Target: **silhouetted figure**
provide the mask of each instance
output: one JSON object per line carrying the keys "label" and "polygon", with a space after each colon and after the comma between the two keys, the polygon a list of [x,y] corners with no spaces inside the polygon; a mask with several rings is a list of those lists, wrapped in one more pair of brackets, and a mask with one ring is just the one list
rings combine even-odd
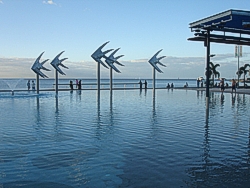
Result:
{"label": "silhouetted figure", "polygon": [[197,87],[199,88],[200,81],[198,77],[197,82]]}
{"label": "silhouetted figure", "polygon": [[142,88],[142,81],[140,79],[139,83],[140,91]]}
{"label": "silhouetted figure", "polygon": [[30,89],[30,80],[28,80],[27,85],[29,91]]}
{"label": "silhouetted figure", "polygon": [[78,79],[76,79],[76,87],[77,89],[79,82],[78,84]]}
{"label": "silhouetted figure", "polygon": [[35,83],[32,79],[32,90],[35,90]]}
{"label": "silhouetted figure", "polygon": [[70,81],[70,89],[73,90],[73,81]]}
{"label": "silhouetted figure", "polygon": [[220,86],[222,94],[223,94],[224,90],[225,90],[224,79],[222,79],[220,83]]}
{"label": "silhouetted figure", "polygon": [[174,88],[174,84],[172,82],[171,84],[171,88]]}
{"label": "silhouetted figure", "polygon": [[81,80],[79,80],[78,85],[78,90],[81,90]]}
{"label": "silhouetted figure", "polygon": [[201,80],[201,87],[203,87],[203,82]]}
{"label": "silhouetted figure", "polygon": [[145,85],[145,89],[147,89],[147,83],[146,79],[144,83]]}
{"label": "silhouetted figure", "polygon": [[167,87],[167,89],[170,89],[170,84],[168,82]]}
{"label": "silhouetted figure", "polygon": [[235,79],[232,79],[232,94],[234,90],[236,94],[236,83]]}

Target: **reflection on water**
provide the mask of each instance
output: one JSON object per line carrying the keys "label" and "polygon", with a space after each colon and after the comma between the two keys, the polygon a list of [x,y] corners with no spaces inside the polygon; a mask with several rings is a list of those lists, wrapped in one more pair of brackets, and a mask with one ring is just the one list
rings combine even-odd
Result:
{"label": "reflection on water", "polygon": [[186,90],[143,90],[112,91],[113,93],[104,90],[98,95],[97,91],[83,91],[80,95],[78,91],[68,92],[60,92],[58,96],[51,95],[41,95],[33,97],[0,98],[1,111],[0,116],[0,175],[0,187],[16,187],[21,184],[27,186],[46,187],[50,184],[61,187],[164,187],[215,187],[247,187],[250,183],[250,136],[249,111],[250,99],[248,95],[215,92],[210,94],[210,107],[206,109],[205,92]]}

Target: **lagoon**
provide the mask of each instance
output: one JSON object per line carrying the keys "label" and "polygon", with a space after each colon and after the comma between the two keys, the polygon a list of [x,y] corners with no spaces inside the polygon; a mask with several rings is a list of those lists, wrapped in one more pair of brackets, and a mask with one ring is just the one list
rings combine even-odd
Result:
{"label": "lagoon", "polygon": [[250,183],[250,147],[249,110],[250,100],[249,95],[212,92],[210,101],[209,112],[206,111],[205,92],[190,90],[170,90],[164,89],[156,90],[155,99],[151,89],[145,90],[121,90],[113,91],[112,100],[108,90],[101,91],[100,102],[97,98],[95,90],[82,91],[80,95],[78,92],[62,91],[56,97],[54,92],[43,92],[38,95],[14,97],[0,97],[0,187],[18,187],[22,186],[27,187],[247,187]]}

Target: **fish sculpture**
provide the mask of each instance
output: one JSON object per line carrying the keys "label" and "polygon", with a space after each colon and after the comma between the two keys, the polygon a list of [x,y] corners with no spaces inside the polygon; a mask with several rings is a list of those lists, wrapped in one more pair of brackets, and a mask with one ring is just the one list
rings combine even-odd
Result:
{"label": "fish sculpture", "polygon": [[50,59],[47,59],[40,63],[40,60],[42,56],[44,53],[43,51],[40,55],[35,61],[32,67],[31,68],[35,73],[44,78],[48,78],[49,77],[45,75],[41,70],[42,68],[42,70],[51,71],[43,66],[45,62],[46,62]]}
{"label": "fish sculpture", "polygon": [[91,56],[95,61],[101,64],[105,67],[108,68],[108,66],[103,63],[101,59],[102,58],[106,58],[105,54],[106,54],[114,49],[110,49],[103,52],[102,49],[108,42],[109,44],[109,41],[105,43],[98,48]]}
{"label": "fish sculpture", "polygon": [[65,51],[63,51],[57,55],[52,61],[50,64],[62,75],[67,75],[58,67],[61,66],[67,69],[69,68],[61,63],[63,62],[63,61],[69,58],[64,58],[60,60],[59,59],[60,55]]}
{"label": "fish sculpture", "polygon": [[121,66],[125,66],[117,61],[117,60],[125,55],[119,55],[121,56],[114,57],[114,54],[121,48],[119,48],[117,49],[110,54],[109,57],[105,57],[105,62],[113,69],[117,72],[120,73],[120,71],[114,66],[114,62],[115,63]]}
{"label": "fish sculpture", "polygon": [[159,67],[158,68],[157,63],[161,65],[162,66],[166,67],[166,65],[165,65],[160,62],[160,60],[166,57],[167,56],[162,56],[158,58],[156,57],[162,50],[163,49],[159,50],[148,62],[160,73],[163,73],[163,71],[161,71]]}

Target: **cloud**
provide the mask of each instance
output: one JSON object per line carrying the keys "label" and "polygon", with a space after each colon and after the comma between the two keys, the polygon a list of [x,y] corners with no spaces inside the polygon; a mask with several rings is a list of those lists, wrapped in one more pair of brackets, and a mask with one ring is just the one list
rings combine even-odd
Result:
{"label": "cloud", "polygon": [[44,0],[43,3],[45,4],[54,5],[58,5],[52,1],[54,0],[45,0],[47,1]]}
{"label": "cloud", "polygon": [[0,4],[3,4],[3,2],[4,1],[0,0]]}
{"label": "cloud", "polygon": [[[160,61],[168,67],[163,67],[159,65],[160,69],[165,73],[157,73],[157,78],[161,79],[172,78],[196,78],[200,76],[204,76],[205,69],[206,65],[206,57],[178,57],[168,56]],[[33,64],[36,58],[8,58],[0,57],[0,78],[35,78],[35,73],[30,69]],[[141,58],[143,59],[127,60],[118,61],[126,66],[121,66],[117,65],[117,67],[122,73],[114,73],[114,78],[139,78],[143,79],[152,78],[152,66],[148,62],[148,58]],[[70,68],[65,70],[66,76],[60,76],[60,78],[96,78],[97,70],[97,63],[93,61],[73,61],[67,60],[63,63]],[[235,73],[237,69],[237,58],[235,58],[233,53],[231,54],[215,54],[217,55],[210,60],[221,65],[218,68],[219,73],[220,71],[222,77],[231,78],[235,77]],[[54,68],[50,65],[50,61],[43,65],[52,71],[45,71],[43,72],[51,78],[54,78]],[[109,78],[110,71],[102,66],[101,67],[101,78]],[[244,57],[240,58],[240,67],[249,61],[246,53]]]}

